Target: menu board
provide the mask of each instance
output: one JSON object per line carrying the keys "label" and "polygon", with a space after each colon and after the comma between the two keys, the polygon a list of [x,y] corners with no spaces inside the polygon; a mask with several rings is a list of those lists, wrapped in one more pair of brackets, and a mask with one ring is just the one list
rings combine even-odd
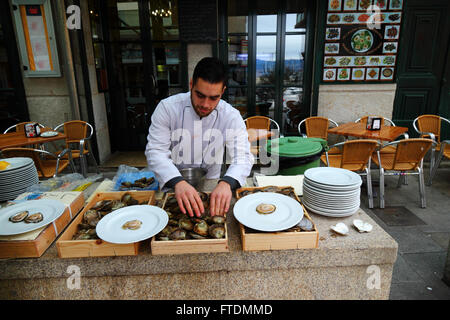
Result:
{"label": "menu board", "polygon": [[328,0],[328,9],[326,19],[326,25],[323,68],[323,82],[343,83],[348,82],[376,82],[393,81],[396,69],[397,55],[403,4],[403,0]]}

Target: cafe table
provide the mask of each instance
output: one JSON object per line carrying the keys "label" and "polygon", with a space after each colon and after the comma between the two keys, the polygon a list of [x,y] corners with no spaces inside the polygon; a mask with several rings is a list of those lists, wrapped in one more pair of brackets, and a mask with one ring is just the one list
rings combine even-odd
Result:
{"label": "cafe table", "polygon": [[[342,218],[332,218],[309,213],[319,231],[318,248],[305,249],[256,251],[243,251],[239,225],[233,213],[233,207],[236,200],[233,196],[227,219],[229,252],[173,255],[151,255],[150,240],[142,241],[140,253],[136,256],[97,257],[83,258],[58,258],[56,245],[52,244],[41,258],[21,259],[0,259],[0,299],[176,299],[180,300],[193,299],[355,299],[389,299],[390,288],[394,263],[397,259],[398,243],[361,208],[353,216]],[[354,218],[374,225],[370,233],[360,233],[351,225]],[[330,227],[340,222],[345,223],[349,228],[348,236],[340,236],[331,231]],[[213,191],[219,179],[208,179],[200,182],[198,190]],[[253,178],[247,178],[247,187],[253,186]],[[74,290],[77,274],[80,275],[78,288]],[[162,199],[162,193],[155,198]]]}
{"label": "cafe table", "polygon": [[387,141],[389,142],[394,140],[401,135],[408,131],[408,127],[386,126],[382,126],[380,130],[367,130],[365,124],[361,123],[356,123],[352,122],[350,123],[346,123],[334,128],[329,129],[328,133],[334,134],[341,135],[346,137],[351,136],[359,138],[379,140],[382,141]]}
{"label": "cafe table", "polygon": [[[31,145],[38,145],[59,140],[64,140],[66,137],[66,135],[58,131],[58,135],[51,137],[44,137],[40,136],[31,138],[26,137],[24,132],[10,132],[12,133],[0,134],[0,149],[19,147],[23,147]],[[40,133],[53,130],[50,128],[43,128]]]}

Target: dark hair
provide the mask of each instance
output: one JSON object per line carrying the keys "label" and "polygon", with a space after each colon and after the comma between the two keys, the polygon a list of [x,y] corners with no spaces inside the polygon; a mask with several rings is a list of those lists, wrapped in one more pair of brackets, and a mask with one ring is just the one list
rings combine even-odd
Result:
{"label": "dark hair", "polygon": [[194,70],[193,77],[193,84],[195,85],[196,81],[200,78],[212,84],[221,83],[225,86],[227,79],[227,71],[225,66],[222,61],[216,58],[212,57],[206,57],[199,61]]}

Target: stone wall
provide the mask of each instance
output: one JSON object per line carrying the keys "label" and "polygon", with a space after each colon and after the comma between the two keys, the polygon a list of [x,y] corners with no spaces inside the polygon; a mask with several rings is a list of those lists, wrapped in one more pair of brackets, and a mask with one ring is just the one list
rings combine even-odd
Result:
{"label": "stone wall", "polygon": [[368,115],[378,115],[392,119],[393,108],[396,89],[396,84],[388,83],[390,84],[366,84],[358,85],[354,84],[344,85],[321,85],[319,88],[318,111],[318,116],[327,117],[339,123],[351,122],[361,117]]}

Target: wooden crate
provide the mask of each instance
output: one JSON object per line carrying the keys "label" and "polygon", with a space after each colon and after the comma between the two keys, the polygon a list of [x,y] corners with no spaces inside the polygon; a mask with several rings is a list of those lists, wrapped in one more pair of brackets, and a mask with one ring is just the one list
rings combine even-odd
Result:
{"label": "wooden crate", "polygon": [[[181,240],[177,240],[161,241],[156,239],[156,236],[152,238],[151,243],[151,249],[152,255],[166,255],[196,253],[204,253],[225,252],[229,252],[228,239],[228,232],[227,225],[225,222],[225,238],[221,239],[203,239]],[[175,195],[172,193],[170,193],[165,196],[162,208],[165,208],[166,201]]]}
{"label": "wooden crate", "polygon": [[120,200],[124,194],[128,193],[129,194],[140,203],[144,202],[150,205],[153,204],[155,191],[125,191],[121,192],[97,192],[85,207],[56,242],[59,258],[91,257],[138,255],[140,243],[122,244],[116,244],[107,242],[100,239],[94,240],[72,240],[73,235],[77,232],[78,224],[81,223],[85,212],[94,206],[98,202],[104,200]]}
{"label": "wooden crate", "polygon": [[51,192],[47,198],[45,192],[41,198],[42,199],[50,199],[59,200],[58,196],[62,198],[66,196],[72,200],[61,216],[52,223],[45,227],[34,240],[4,240],[0,241],[0,258],[37,258],[42,256],[43,254],[54,241],[57,237],[72,220],[84,205],[84,197],[82,192]]}
{"label": "wooden crate", "polygon": [[[240,224],[240,228],[242,247],[244,251],[282,250],[295,249],[299,249],[318,248],[319,235],[316,226],[306,210],[302,205],[305,217],[313,223],[313,231],[307,231],[295,232],[291,231],[269,232],[261,232],[250,229]],[[259,187],[257,188],[241,188],[236,191],[236,198],[241,199],[240,193],[245,190],[250,191],[264,192],[263,190],[269,187]],[[272,187],[275,188],[283,189],[288,187]],[[301,203],[297,196],[295,196],[296,200]]]}

